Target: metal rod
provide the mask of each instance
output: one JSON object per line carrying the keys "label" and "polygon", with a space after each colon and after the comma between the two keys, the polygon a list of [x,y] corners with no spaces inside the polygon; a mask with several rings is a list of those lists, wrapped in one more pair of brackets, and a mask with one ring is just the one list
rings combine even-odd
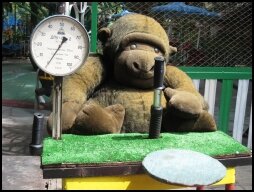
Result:
{"label": "metal rod", "polygon": [[157,88],[157,89],[154,90],[154,95],[153,106],[156,107],[160,107],[161,105],[161,99],[162,89]]}
{"label": "metal rod", "polygon": [[61,139],[62,127],[61,115],[62,109],[62,87],[63,77],[62,77],[59,76],[54,78],[53,87],[53,122],[52,137],[57,140]]}

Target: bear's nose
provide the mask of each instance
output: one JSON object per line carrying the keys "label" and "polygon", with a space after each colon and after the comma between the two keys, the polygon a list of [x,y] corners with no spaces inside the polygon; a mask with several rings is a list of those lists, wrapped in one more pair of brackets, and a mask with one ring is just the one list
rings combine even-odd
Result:
{"label": "bear's nose", "polygon": [[138,62],[133,62],[133,66],[136,71],[147,72],[152,71],[154,69],[154,65],[142,64]]}

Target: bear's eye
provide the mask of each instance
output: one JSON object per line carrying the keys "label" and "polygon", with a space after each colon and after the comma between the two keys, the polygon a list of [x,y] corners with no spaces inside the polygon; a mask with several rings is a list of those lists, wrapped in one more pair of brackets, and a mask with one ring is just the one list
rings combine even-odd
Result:
{"label": "bear's eye", "polygon": [[155,53],[159,53],[160,52],[158,48],[154,48]]}
{"label": "bear's eye", "polygon": [[131,48],[132,50],[137,48],[137,45],[135,44],[131,44],[130,46],[130,50]]}

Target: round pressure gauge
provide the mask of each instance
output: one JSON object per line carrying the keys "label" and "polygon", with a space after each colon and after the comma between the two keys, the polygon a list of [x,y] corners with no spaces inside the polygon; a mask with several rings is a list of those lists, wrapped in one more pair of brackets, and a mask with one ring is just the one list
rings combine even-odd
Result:
{"label": "round pressure gauge", "polygon": [[80,22],[73,18],[68,16],[62,15],[55,15],[47,18],[43,20],[37,25],[32,34],[30,40],[30,52],[33,59],[39,68],[45,72],[54,76],[65,76],[71,74],[84,64],[88,56],[89,52],[89,38],[88,34],[86,30]]}

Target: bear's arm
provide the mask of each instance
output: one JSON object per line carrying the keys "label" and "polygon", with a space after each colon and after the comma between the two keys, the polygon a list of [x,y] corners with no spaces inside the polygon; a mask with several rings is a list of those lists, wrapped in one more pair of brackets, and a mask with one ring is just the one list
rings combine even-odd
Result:
{"label": "bear's arm", "polygon": [[201,94],[197,91],[191,79],[186,73],[174,66],[167,65],[166,68],[165,76],[164,81],[166,87],[169,87],[179,91],[184,91],[189,92],[195,95],[202,101],[203,109],[208,109],[208,105],[205,101]]}
{"label": "bear's arm", "polygon": [[82,104],[86,101],[88,97],[92,92],[103,80],[105,78],[106,72],[101,60],[100,55],[96,54],[91,55],[91,53],[84,65],[77,71],[73,74],[64,78],[63,85],[63,103],[68,102],[73,102],[78,104]]}

